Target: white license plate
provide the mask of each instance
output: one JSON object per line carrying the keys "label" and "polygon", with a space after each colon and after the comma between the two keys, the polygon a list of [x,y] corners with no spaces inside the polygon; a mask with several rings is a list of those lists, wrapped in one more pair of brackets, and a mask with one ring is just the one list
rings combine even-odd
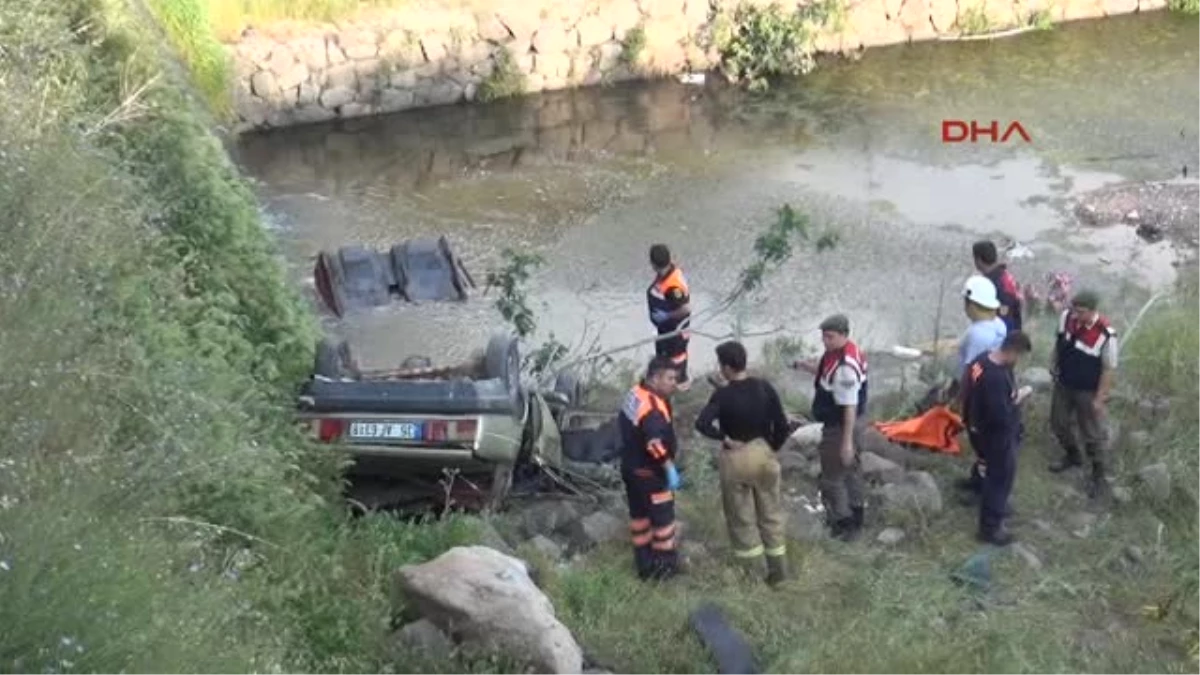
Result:
{"label": "white license plate", "polygon": [[422,438],[422,424],[409,422],[367,422],[351,422],[349,429],[349,437],[353,440],[418,440]]}

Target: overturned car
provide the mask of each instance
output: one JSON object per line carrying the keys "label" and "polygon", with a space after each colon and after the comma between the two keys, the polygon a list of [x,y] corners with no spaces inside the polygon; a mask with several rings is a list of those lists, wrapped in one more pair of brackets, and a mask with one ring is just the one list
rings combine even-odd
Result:
{"label": "overturned car", "polygon": [[612,458],[613,413],[590,413],[581,409],[585,387],[572,372],[559,373],[553,391],[536,391],[522,381],[520,345],[514,337],[503,334],[492,336],[486,348],[465,363],[437,366],[424,357],[410,357],[396,370],[366,371],[359,369],[346,344],[323,341],[318,348],[313,376],[302,385],[297,404],[297,416],[320,442],[335,445],[349,452],[351,481],[409,485],[413,494],[444,489],[447,472],[456,476],[451,482],[466,494],[455,494],[455,501],[497,509],[509,494],[515,473],[524,467],[560,469],[564,463],[564,438],[574,454],[601,461]]}
{"label": "overturned car", "polygon": [[388,305],[396,297],[411,302],[465,300],[469,289],[475,288],[474,280],[445,237],[422,237],[397,244],[385,253],[358,246],[345,246],[334,252],[324,251],[318,255],[314,269],[314,282],[319,298],[334,315],[341,317],[351,311]]}

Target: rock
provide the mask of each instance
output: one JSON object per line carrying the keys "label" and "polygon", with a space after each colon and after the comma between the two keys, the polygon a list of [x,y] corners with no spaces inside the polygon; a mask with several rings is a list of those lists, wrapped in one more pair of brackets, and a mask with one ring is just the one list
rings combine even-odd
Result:
{"label": "rock", "polygon": [[803,499],[792,504],[787,513],[786,529],[787,537],[795,541],[804,542],[818,541],[826,538],[828,533],[821,513],[810,511],[806,506],[807,499]]}
{"label": "rock", "polygon": [[357,82],[358,74],[354,64],[346,63],[332,66],[325,72],[325,84],[331,88],[343,88],[352,90],[357,88]]}
{"label": "rock", "polygon": [[1040,571],[1043,567],[1042,562],[1035,552],[1029,545],[1022,542],[1017,542],[1012,545],[1011,550],[1015,554],[1024,562],[1027,567],[1034,571]]}
{"label": "rock", "polygon": [[316,104],[308,104],[297,107],[293,112],[293,118],[297,123],[304,124],[313,124],[328,121],[335,118],[337,115],[334,111]]}
{"label": "rock", "polygon": [[1034,519],[1031,524],[1040,532],[1047,535],[1056,535],[1058,530],[1048,521],[1041,519]]}
{"label": "rock", "polygon": [[317,37],[297,40],[292,43],[293,50],[298,61],[314,72],[321,72],[328,64],[327,49],[323,38]]}
{"label": "rock", "polygon": [[421,104],[429,106],[449,105],[457,102],[462,99],[463,91],[462,86],[452,81],[447,80],[431,84],[418,92],[416,98]]}
{"label": "rock", "polygon": [[1133,500],[1133,493],[1129,488],[1122,486],[1114,486],[1111,488],[1111,492],[1114,502],[1121,504],[1130,504]]}
{"label": "rock", "polygon": [[1032,367],[1024,370],[1021,375],[1021,381],[1030,386],[1036,391],[1042,392],[1049,391],[1053,388],[1054,381],[1052,375],[1048,369],[1040,367]]}
{"label": "rock", "polygon": [[873,453],[883,458],[902,465],[912,457],[913,452],[902,446],[892,442],[877,429],[873,427],[866,427],[859,433],[857,441],[860,453]]}
{"label": "rock", "polygon": [[877,542],[886,546],[893,546],[898,544],[906,538],[906,533],[901,529],[894,527],[889,527],[880,532],[876,539]]}
{"label": "rock", "polygon": [[515,554],[511,547],[489,519],[481,519],[477,525],[477,533],[475,539],[476,543],[492,548],[508,555]]}
{"label": "rock", "polygon": [[368,104],[359,102],[351,102],[341,106],[339,110],[339,115],[344,118],[351,118],[364,117],[375,113],[374,107]]}
{"label": "rock", "polygon": [[872,452],[861,452],[860,457],[862,473],[867,479],[885,483],[894,483],[902,479],[905,473],[903,467]]}
{"label": "rock", "polygon": [[355,99],[356,94],[355,90],[344,87],[332,87],[322,92],[319,98],[320,104],[327,109],[335,109],[345,105],[351,102]]}
{"label": "rock", "polygon": [[297,103],[298,106],[304,106],[317,103],[319,97],[320,91],[318,86],[310,82],[304,82],[298,86]]}
{"label": "rock", "polygon": [[1140,566],[1145,560],[1145,553],[1140,547],[1133,545],[1129,545],[1123,549],[1122,554],[1125,561],[1132,566]]}
{"label": "rock", "polygon": [[550,560],[555,561],[560,560],[563,555],[563,549],[558,543],[543,535],[537,535],[527,542],[531,547],[541,555]]}
{"label": "rock", "polygon": [[820,423],[805,424],[790,435],[786,445],[805,453],[810,458],[815,455],[817,447],[820,442],[824,425]]}
{"label": "rock", "polygon": [[548,500],[537,502],[520,511],[520,524],[519,529],[526,538],[531,538],[539,534],[547,534],[555,531],[580,517],[579,509],[574,502],[563,500]]}
{"label": "rock", "polygon": [[628,528],[626,522],[607,512],[597,511],[574,522],[567,527],[572,552],[586,551],[598,545],[624,538]]}
{"label": "rock", "polygon": [[544,673],[581,673],[583,666],[582,652],[568,629],[557,619],[551,601],[535,586],[525,563],[487,547],[471,546],[454,548],[434,560],[421,564],[402,567],[397,574],[397,584],[410,602],[436,626],[464,643],[499,652],[530,665]]}
{"label": "rock", "polygon": [[883,506],[888,509],[910,510],[925,513],[938,513],[943,509],[943,503],[941,493],[936,481],[929,473],[921,471],[907,472],[899,481],[883,486],[879,493]]}
{"label": "rock", "polygon": [[476,14],[477,31],[479,35],[483,40],[496,44],[504,44],[510,41],[513,37],[509,32],[508,28],[501,22],[494,12],[481,12]]}
{"label": "rock", "polygon": [[792,450],[784,449],[777,454],[777,458],[780,464],[782,470],[785,475],[793,473],[803,473],[808,466],[809,461],[802,453]]}
{"label": "rock", "polygon": [[342,64],[346,62],[346,57],[340,46],[337,42],[336,37],[330,37],[326,39],[326,61],[331,66]]}
{"label": "rock", "polygon": [[580,22],[577,27],[579,45],[585,49],[606,43],[613,38],[613,29],[612,24],[598,17],[587,17]]}
{"label": "rock", "polygon": [[294,63],[291,67],[282,72],[277,73],[277,84],[280,89],[289,89],[296,87],[305,82],[309,79],[309,71],[307,66],[302,63]]}
{"label": "rock", "polygon": [[1098,519],[1096,515],[1085,511],[1081,511],[1068,516],[1066,520],[1066,525],[1073,535],[1079,538],[1085,538],[1089,536]]}
{"label": "rock", "polygon": [[429,656],[442,656],[453,650],[454,646],[452,641],[435,625],[427,619],[421,619],[404,626],[395,633],[396,640],[405,647],[414,651],[421,652]]}
{"label": "rock", "polygon": [[415,96],[410,90],[393,89],[389,88],[382,91],[380,97],[379,108],[380,112],[387,113],[397,112],[411,108],[415,102]]}
{"label": "rock", "polygon": [[1151,500],[1157,502],[1165,501],[1169,497],[1171,490],[1171,478],[1169,469],[1165,463],[1156,463],[1144,467],[1138,471],[1137,477],[1145,495]]}
{"label": "rock", "polygon": [[273,100],[278,97],[279,89],[278,83],[274,74],[267,70],[263,70],[254,74],[251,79],[251,88],[253,93],[262,98],[268,100]]}
{"label": "rock", "polygon": [[353,35],[339,37],[339,43],[347,58],[351,60],[362,60],[375,58],[378,54],[377,37],[372,33],[364,31]]}
{"label": "rock", "polygon": [[821,473],[821,467],[819,462],[810,462],[805,469],[805,474],[812,480],[819,480]]}
{"label": "rock", "polygon": [[296,63],[295,57],[287,46],[281,45],[276,45],[273,49],[265,67],[278,77],[289,71]]}

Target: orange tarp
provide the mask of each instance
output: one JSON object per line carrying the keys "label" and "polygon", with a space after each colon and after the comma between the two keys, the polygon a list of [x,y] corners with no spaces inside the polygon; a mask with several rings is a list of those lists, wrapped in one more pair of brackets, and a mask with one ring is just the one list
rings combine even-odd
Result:
{"label": "orange tarp", "polygon": [[961,451],[957,438],[964,428],[961,417],[945,406],[939,405],[914,418],[887,422],[876,422],[873,426],[892,442],[915,445],[935,452],[958,455]]}

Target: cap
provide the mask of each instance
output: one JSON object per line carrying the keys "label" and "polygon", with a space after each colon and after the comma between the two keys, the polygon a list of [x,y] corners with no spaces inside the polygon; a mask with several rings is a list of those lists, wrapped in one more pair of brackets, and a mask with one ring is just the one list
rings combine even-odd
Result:
{"label": "cap", "polygon": [[1099,308],[1099,295],[1095,291],[1089,290],[1081,290],[1072,299],[1072,306],[1079,307],[1094,311]]}
{"label": "cap", "polygon": [[844,334],[849,334],[849,319],[844,315],[840,314],[836,314],[828,317],[822,321],[819,327],[821,331],[831,331]]}
{"label": "cap", "polygon": [[995,286],[989,279],[981,275],[973,275],[967,281],[963,290],[963,297],[973,303],[988,310],[994,310],[1000,307]]}

